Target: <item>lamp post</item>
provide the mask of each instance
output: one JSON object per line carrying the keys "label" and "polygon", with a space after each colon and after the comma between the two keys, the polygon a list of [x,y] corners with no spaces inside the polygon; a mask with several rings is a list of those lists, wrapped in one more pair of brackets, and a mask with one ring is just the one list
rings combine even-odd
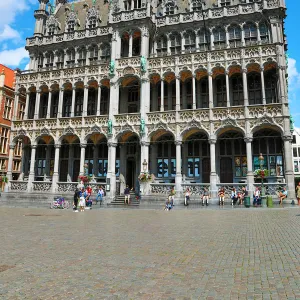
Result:
{"label": "lamp post", "polygon": [[263,181],[265,176],[263,175],[265,175],[263,170],[265,169],[263,169],[264,163],[264,158],[261,152],[260,155],[258,158],[260,162],[260,169],[261,173],[260,171],[261,183],[261,198],[262,206],[265,207],[266,207],[266,202],[264,190],[264,181]]}
{"label": "lamp post", "polygon": [[148,164],[145,158],[142,164],[143,165],[143,169],[144,173],[146,173]]}

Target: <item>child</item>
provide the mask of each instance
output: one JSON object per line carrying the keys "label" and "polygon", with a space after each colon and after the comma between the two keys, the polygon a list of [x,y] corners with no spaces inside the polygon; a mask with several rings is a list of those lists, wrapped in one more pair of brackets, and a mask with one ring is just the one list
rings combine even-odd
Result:
{"label": "child", "polygon": [[79,197],[80,201],[79,202],[80,212],[83,212],[85,209],[85,200],[83,192],[83,189],[82,189],[79,194],[80,195],[80,199]]}
{"label": "child", "polygon": [[219,205],[222,206],[220,205],[224,206],[225,194],[224,188],[222,188],[224,187],[220,188],[218,192],[219,200]]}

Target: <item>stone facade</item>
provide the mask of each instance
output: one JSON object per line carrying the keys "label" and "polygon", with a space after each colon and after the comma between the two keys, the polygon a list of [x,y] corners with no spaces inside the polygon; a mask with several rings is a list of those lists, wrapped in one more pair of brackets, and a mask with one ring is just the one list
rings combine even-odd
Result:
{"label": "stone facade", "polygon": [[270,169],[266,184],[273,193],[279,186],[287,185],[291,198],[294,194],[294,182],[289,109],[287,93],[287,71],[283,21],[285,17],[285,0],[242,1],[232,0],[205,1],[205,5],[199,0],[184,2],[172,0],[157,3],[143,0],[103,2],[99,0],[66,3],[56,0],[56,7],[47,8],[49,0],[40,0],[40,9],[35,11],[36,25],[34,37],[27,39],[27,49],[31,58],[29,71],[22,72],[17,81],[17,90],[27,96],[24,120],[14,120],[11,142],[12,148],[18,138],[24,140],[23,171],[20,181],[11,181],[11,188],[22,190],[73,191],[79,174],[87,173],[93,176],[94,186],[107,183],[107,193],[112,199],[127,183],[140,191],[138,176],[141,172],[155,174],[155,180],[151,185],[148,194],[165,195],[173,185],[179,193],[188,187],[196,194],[201,194],[205,186],[210,186],[211,196],[216,197],[219,185],[224,185],[228,191],[233,185],[239,187],[246,183],[251,193],[255,185],[254,170],[260,167],[258,157],[261,152],[264,157],[263,167]]}

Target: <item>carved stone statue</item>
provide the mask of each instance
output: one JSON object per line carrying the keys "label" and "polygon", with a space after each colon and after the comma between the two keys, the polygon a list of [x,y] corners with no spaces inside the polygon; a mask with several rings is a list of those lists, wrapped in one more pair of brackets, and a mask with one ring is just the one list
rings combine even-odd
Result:
{"label": "carved stone statue", "polygon": [[112,134],[112,126],[113,128],[112,120],[108,120],[108,134]]}
{"label": "carved stone statue", "polygon": [[111,59],[109,66],[109,73],[110,75],[114,75],[115,69],[115,62],[112,60]]}
{"label": "carved stone statue", "polygon": [[293,132],[294,130],[294,120],[291,114],[290,119],[290,131]]}
{"label": "carved stone statue", "polygon": [[146,72],[147,71],[146,62],[147,62],[145,57],[143,55],[141,58],[140,64],[141,70],[142,72]]}
{"label": "carved stone statue", "polygon": [[141,119],[140,129],[140,133],[143,135],[145,132],[145,120],[143,119]]}

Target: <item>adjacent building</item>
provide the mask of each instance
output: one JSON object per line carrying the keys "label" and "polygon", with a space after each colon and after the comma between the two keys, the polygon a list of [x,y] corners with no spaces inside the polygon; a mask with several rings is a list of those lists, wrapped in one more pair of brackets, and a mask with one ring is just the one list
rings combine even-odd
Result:
{"label": "adjacent building", "polygon": [[[141,172],[154,174],[157,179],[142,193],[150,195],[166,195],[173,185],[179,193],[189,187],[194,195],[201,194],[205,186],[209,186],[214,198],[220,185],[228,189],[246,184],[251,193],[256,183],[254,171],[261,167],[270,170],[266,182],[270,195],[282,185],[287,185],[290,195],[294,195],[294,177],[287,84],[286,46],[284,23],[286,7],[284,0],[191,0],[187,1],[171,0],[155,1],[139,0],[111,1],[101,0],[69,1],[57,0],[51,6],[48,0],[39,0],[40,6],[34,13],[36,20],[34,36],[26,40],[30,59],[30,69],[17,76],[16,112],[11,139],[11,150],[21,138],[24,145],[21,176],[18,181],[11,181],[11,189],[16,190],[60,192],[73,191],[79,175],[86,173],[93,177],[93,185],[107,184],[107,194],[112,198],[124,188],[125,183],[140,190],[138,177]],[[20,95],[26,96],[25,108],[20,105]],[[258,160],[261,152],[265,161]]]}

